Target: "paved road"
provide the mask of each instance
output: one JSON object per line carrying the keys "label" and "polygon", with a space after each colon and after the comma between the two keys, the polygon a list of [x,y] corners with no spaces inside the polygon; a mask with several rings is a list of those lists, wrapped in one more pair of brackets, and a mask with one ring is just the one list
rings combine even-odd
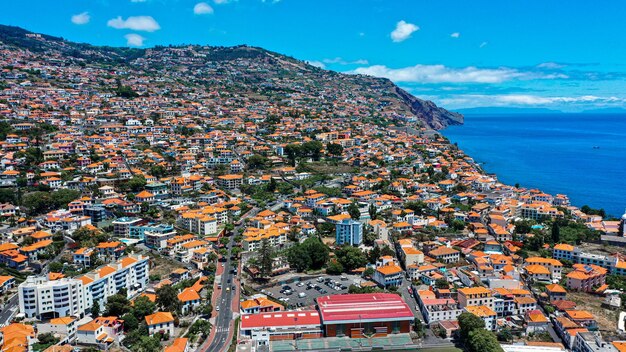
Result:
{"label": "paved road", "polygon": [[0,325],[7,325],[20,308],[18,307],[19,301],[18,296],[19,295],[15,294],[7,301],[0,312]]}
{"label": "paved road", "polygon": [[233,264],[231,260],[231,250],[235,243],[234,238],[239,229],[245,226],[244,223],[245,218],[254,216],[258,213],[258,209],[254,208],[247,213],[241,220],[241,225],[236,227],[230,237],[230,240],[227,246],[228,251],[226,263],[224,261],[224,271],[220,279],[221,287],[222,285],[221,293],[215,304],[215,308],[220,307],[214,325],[216,330],[214,338],[209,346],[203,345],[197,349],[201,352],[219,352],[225,350],[231,343],[230,335],[231,325],[233,317],[232,304],[233,297],[235,293],[232,288],[235,284],[234,280],[236,275],[232,274]]}
{"label": "paved road", "polygon": [[419,319],[420,321],[424,322],[423,315],[419,309],[418,304],[415,298],[411,296],[408,290],[408,287],[411,286],[411,280],[404,278],[402,285],[398,289],[398,291],[401,295],[404,300],[409,306],[411,310],[415,317]]}
{"label": "paved road", "polygon": [[234,292],[232,288],[234,285],[234,276],[231,271],[232,269],[232,265],[230,257],[231,253],[231,249],[234,244],[234,235],[231,235],[229,244],[228,245],[228,253],[227,260],[224,264],[224,271],[221,277],[221,294],[216,303],[216,308],[219,307],[219,311],[215,322],[216,334],[211,344],[206,351],[211,352],[219,352],[226,348],[230,343],[229,336],[229,332],[233,314],[232,309],[232,300]]}

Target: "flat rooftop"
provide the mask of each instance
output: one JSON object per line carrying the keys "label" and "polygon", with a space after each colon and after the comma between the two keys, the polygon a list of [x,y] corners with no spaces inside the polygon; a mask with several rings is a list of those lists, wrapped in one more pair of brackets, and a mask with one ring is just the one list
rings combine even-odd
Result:
{"label": "flat rooftop", "polygon": [[374,321],[388,321],[413,320],[414,316],[408,305],[399,295],[391,293],[374,293],[370,294],[352,294],[321,296],[317,300],[323,323],[369,322]]}
{"label": "flat rooftop", "polygon": [[314,310],[309,310],[305,311],[290,311],[272,312],[252,314],[243,314],[241,317],[241,329],[243,330],[267,327],[279,327],[302,326],[318,325],[321,326],[321,320],[318,312]]}

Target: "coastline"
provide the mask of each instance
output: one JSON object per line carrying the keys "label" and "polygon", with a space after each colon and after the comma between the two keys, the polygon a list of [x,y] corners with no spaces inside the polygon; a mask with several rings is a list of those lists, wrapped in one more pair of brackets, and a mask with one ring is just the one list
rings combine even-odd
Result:
{"label": "coastline", "polygon": [[[523,188],[538,189],[551,195],[562,194],[567,195],[571,204],[580,207],[584,205],[605,209],[608,215],[618,218],[626,201],[619,198],[620,180],[626,180],[626,170],[620,170],[619,165],[622,156],[620,152],[626,148],[616,144],[626,135],[612,130],[609,125],[617,123],[626,125],[626,115],[612,114],[603,115],[593,114],[567,114],[511,114],[507,115],[489,114],[471,114],[466,117],[464,126],[450,126],[439,133],[452,143],[456,143],[461,151],[486,175],[496,175],[498,182],[508,185],[519,183]],[[600,120],[605,121],[597,131],[588,126],[596,127],[596,121]]]}

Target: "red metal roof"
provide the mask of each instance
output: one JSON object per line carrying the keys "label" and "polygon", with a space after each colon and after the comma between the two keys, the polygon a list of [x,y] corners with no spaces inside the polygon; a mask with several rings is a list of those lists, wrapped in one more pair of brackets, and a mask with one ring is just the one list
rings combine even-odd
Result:
{"label": "red metal roof", "polygon": [[244,314],[241,318],[241,329],[249,329],[265,327],[301,326],[306,325],[321,325],[320,317],[318,312],[314,310],[308,310],[306,311],[292,311],[272,312],[252,314]]}
{"label": "red metal roof", "polygon": [[372,294],[355,294],[335,295],[318,297],[317,301],[321,314],[324,323],[335,322],[350,322],[413,320],[414,316],[408,305],[403,300],[400,295],[389,293],[374,293]]}

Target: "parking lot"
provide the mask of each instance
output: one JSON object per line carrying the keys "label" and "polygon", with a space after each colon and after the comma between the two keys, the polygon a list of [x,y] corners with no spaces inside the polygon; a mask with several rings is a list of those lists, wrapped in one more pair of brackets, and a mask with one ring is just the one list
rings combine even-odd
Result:
{"label": "parking lot", "polygon": [[265,294],[285,303],[287,305],[293,307],[305,307],[314,305],[316,298],[324,295],[348,293],[348,289],[350,285],[357,284],[362,280],[360,276],[343,274],[345,275],[323,275],[307,278],[302,278],[291,283],[277,285],[261,290],[261,293]]}

